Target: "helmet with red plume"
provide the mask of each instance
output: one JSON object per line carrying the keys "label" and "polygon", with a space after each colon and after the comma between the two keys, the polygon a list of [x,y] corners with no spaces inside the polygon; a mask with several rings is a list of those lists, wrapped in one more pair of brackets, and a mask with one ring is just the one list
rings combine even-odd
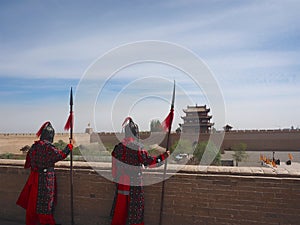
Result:
{"label": "helmet with red plume", "polygon": [[44,123],[36,134],[37,137],[40,137],[40,140],[46,140],[52,143],[55,135],[55,131],[50,122],[48,121]]}
{"label": "helmet with red plume", "polygon": [[[131,137],[137,139],[139,139],[139,130],[138,125],[134,123],[131,117],[126,117],[122,125],[124,128],[124,125],[125,125],[125,137],[127,138]],[[124,124],[128,123],[127,122],[129,123],[127,125]]]}

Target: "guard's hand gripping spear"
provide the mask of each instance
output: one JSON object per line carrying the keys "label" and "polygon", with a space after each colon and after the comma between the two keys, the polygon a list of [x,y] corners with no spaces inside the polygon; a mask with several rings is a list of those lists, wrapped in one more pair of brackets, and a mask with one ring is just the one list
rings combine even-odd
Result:
{"label": "guard's hand gripping spear", "polygon": [[[70,155],[70,201],[71,221],[71,225],[74,225],[74,220],[73,201],[73,154],[71,150]],[[73,136],[73,125],[74,120],[73,111],[73,99],[72,88],[71,86],[70,97],[70,113],[67,121],[64,128],[66,130],[70,130],[70,144],[72,144]]]}
{"label": "guard's hand gripping spear", "polygon": [[[175,79],[174,81],[173,92],[172,99],[171,108],[169,113],[165,120],[162,123],[164,130],[168,132],[167,136],[166,151],[170,150],[169,149],[170,136],[172,124],[173,119],[174,115],[174,111],[175,93]],[[165,184],[165,180],[167,165],[167,159],[165,160],[163,177],[162,186],[161,203],[160,212],[159,225],[161,225],[162,221],[162,216],[164,200]]]}

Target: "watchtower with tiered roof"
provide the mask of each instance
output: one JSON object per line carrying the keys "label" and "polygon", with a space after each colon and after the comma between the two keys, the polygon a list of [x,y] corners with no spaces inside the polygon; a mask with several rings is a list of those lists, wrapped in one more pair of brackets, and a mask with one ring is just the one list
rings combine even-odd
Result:
{"label": "watchtower with tiered roof", "polygon": [[206,133],[210,132],[211,127],[215,124],[210,122],[212,116],[207,114],[210,112],[210,109],[205,106],[207,105],[201,106],[196,106],[198,105],[194,106],[187,106],[187,108],[182,111],[187,115],[181,117],[185,123],[181,124],[182,132],[187,133]]}

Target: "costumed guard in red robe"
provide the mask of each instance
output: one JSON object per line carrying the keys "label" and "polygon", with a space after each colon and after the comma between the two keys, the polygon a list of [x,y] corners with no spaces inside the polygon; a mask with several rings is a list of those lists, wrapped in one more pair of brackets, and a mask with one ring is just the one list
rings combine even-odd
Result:
{"label": "costumed guard in red robe", "polygon": [[36,135],[41,138],[33,144],[27,154],[24,169],[31,168],[31,172],[27,181],[17,201],[18,205],[26,209],[26,225],[54,225],[55,221],[53,215],[56,199],[56,178],[54,170],[54,164],[58,161],[65,159],[72,149],[74,145],[68,144],[64,150],[60,150],[54,147],[52,143],[54,138],[55,132],[50,122],[45,122]]}
{"label": "costumed guard in red robe", "polygon": [[116,184],[116,192],[111,212],[112,220],[111,225],[144,225],[144,194],[142,180],[142,166],[154,167],[162,165],[164,160],[170,155],[169,151],[166,152],[156,157],[151,157],[140,142],[139,144],[139,131],[137,126],[129,116],[124,121],[123,125],[130,121],[125,127],[125,137],[122,142],[116,145],[112,153],[112,175]]}

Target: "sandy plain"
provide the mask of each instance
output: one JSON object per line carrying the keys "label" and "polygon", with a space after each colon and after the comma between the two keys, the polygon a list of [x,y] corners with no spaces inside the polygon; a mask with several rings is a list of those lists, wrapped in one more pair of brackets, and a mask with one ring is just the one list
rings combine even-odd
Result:
{"label": "sandy plain", "polygon": [[[39,140],[38,139],[35,134],[27,133],[29,134],[0,134],[0,154],[7,153],[20,154],[24,154],[19,150],[23,147],[27,145],[31,146],[34,142],[34,141]],[[76,141],[75,145],[85,144],[89,143],[90,139],[90,134],[76,133],[74,135],[75,142]],[[69,134],[67,133],[59,133],[55,135],[54,143],[55,142],[59,140],[63,140],[64,142],[68,142],[69,138]]]}

